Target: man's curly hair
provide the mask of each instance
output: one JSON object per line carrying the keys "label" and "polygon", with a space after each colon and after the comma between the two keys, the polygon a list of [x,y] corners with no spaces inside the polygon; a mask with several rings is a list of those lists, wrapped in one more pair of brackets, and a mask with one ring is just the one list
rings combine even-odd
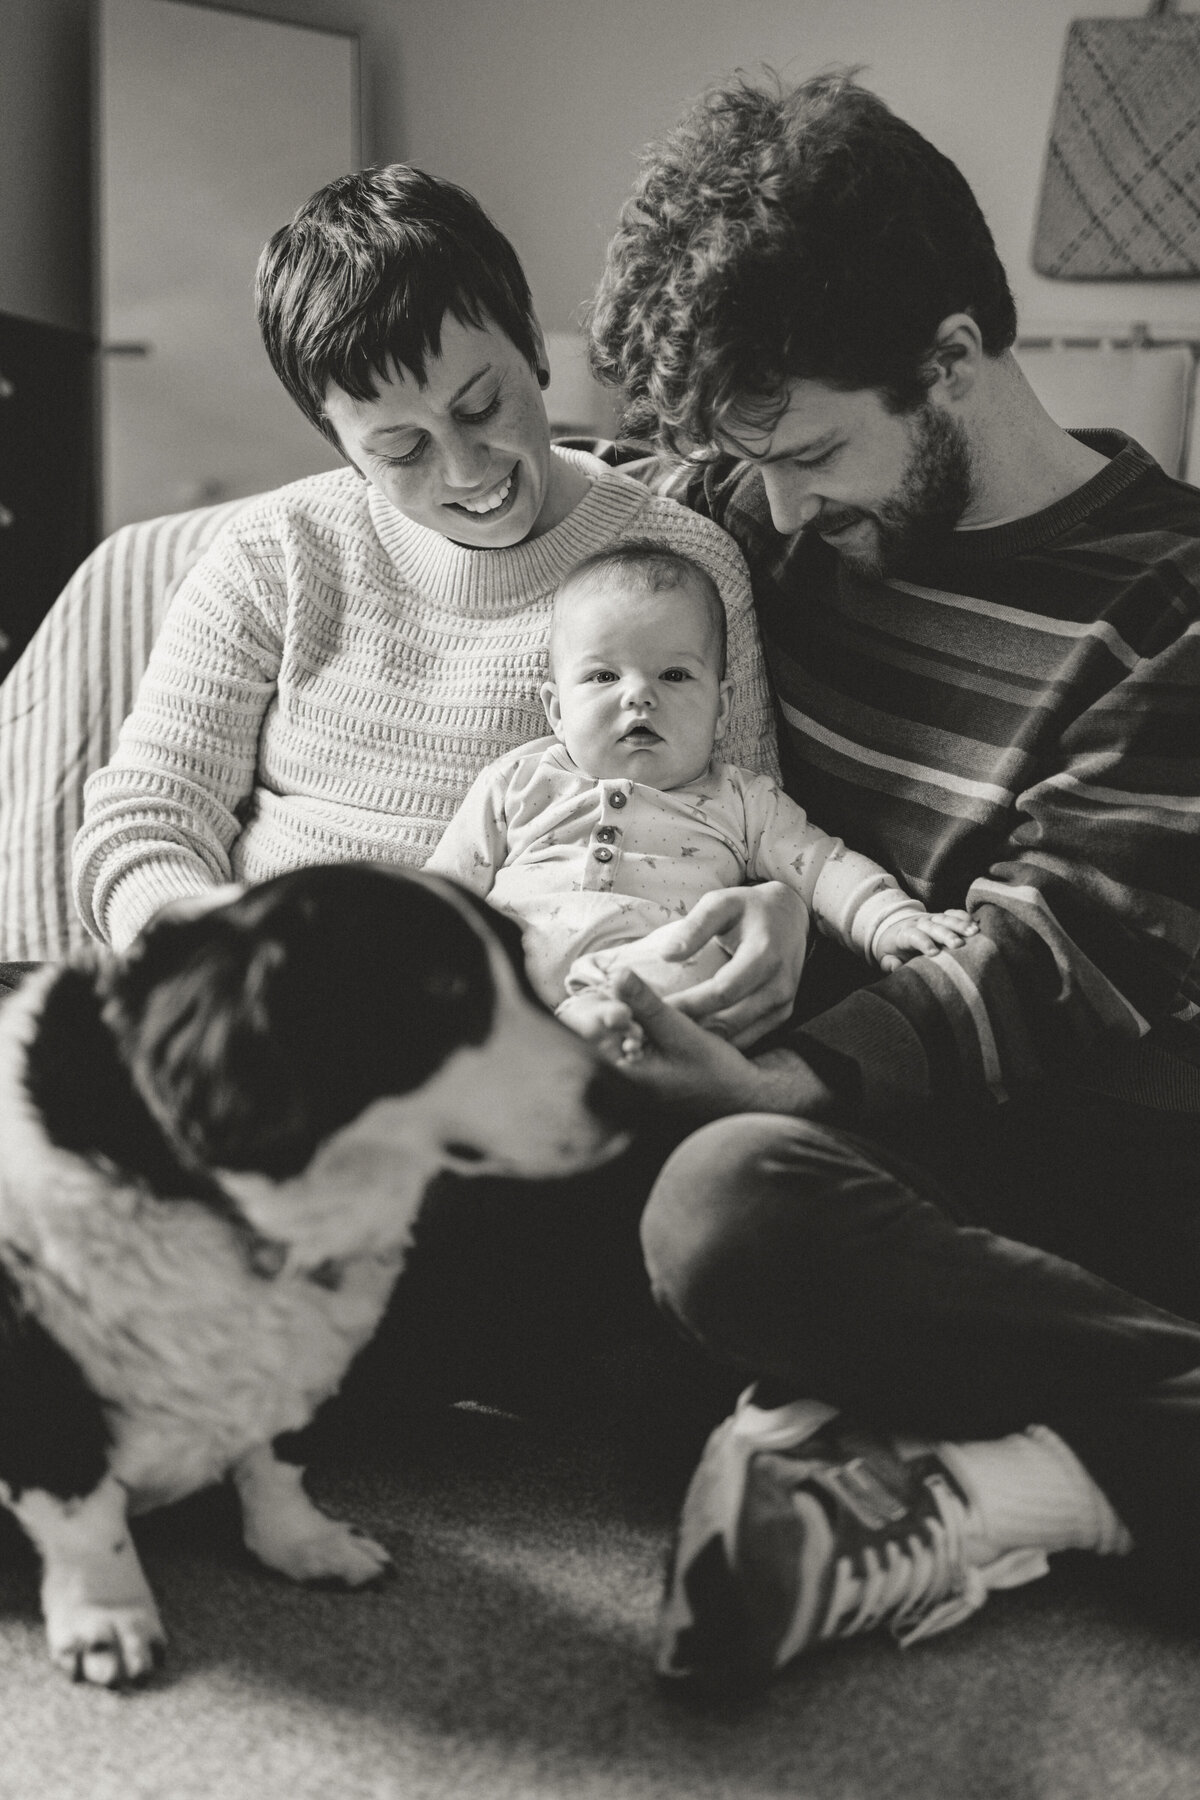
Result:
{"label": "man's curly hair", "polygon": [[804,377],[844,390],[873,389],[898,413],[918,405],[934,379],[930,359],[940,321],[958,311],[974,316],[988,354],[999,355],[1016,337],[1016,309],[989,230],[967,182],[952,162],[845,71],[786,88],[774,75],[756,82],[741,74],[708,92],[661,142],[645,152],[637,185],[622,212],[591,314],[591,361],[598,378],[623,390],[625,434],[684,455],[706,452],[729,418],[770,430],[782,408],[782,389]]}

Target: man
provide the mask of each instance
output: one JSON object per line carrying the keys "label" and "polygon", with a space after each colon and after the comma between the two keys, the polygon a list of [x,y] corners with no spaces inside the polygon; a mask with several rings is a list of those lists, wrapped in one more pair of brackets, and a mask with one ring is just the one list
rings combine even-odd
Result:
{"label": "man", "polygon": [[693,1337],[757,1383],[711,1439],[686,1499],[660,1629],[660,1669],[687,1682],[757,1681],[821,1640],[887,1623],[903,1641],[958,1623],[995,1587],[1033,1578],[1059,1548],[1134,1553],[1190,1601],[1200,1598],[1200,492],[1174,481],[1119,431],[1066,433],[1048,418],[1013,360],[1014,304],[980,209],[955,165],[848,76],[783,88],[738,80],[708,95],[648,157],[612,245],[593,320],[595,367],[624,390],[630,434],[687,458],[669,489],[731,530],[747,555],[782,720],[788,786],[816,820],[881,861],[931,907],[967,904],[980,931],[963,944],[854,989],[818,955],[802,990],[807,1016],[757,1061],[624,981],[649,1045],[633,1076],[715,1119],[677,1149],[657,1182],[641,1227],[655,1292]]}

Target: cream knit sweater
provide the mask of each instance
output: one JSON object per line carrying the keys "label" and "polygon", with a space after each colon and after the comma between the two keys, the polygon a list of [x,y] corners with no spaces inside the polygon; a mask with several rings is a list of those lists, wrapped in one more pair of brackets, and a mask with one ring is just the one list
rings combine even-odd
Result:
{"label": "cream knit sweater", "polygon": [[76,902],[91,933],[121,948],[162,905],[226,881],[254,882],[305,863],[366,859],[421,866],[482,766],[547,729],[539,698],[553,590],[578,559],[623,537],[654,537],[692,556],[712,573],[727,607],[734,706],[723,754],[752,770],[777,774],[775,725],[744,563],[733,541],[715,525],[580,452],[554,449],[591,478],[585,498],[557,528],[508,549],[466,549],[406,519],[351,469],[322,474],[282,488],[239,513],[185,580],[172,603],[112,761],[90,779],[74,859]]}

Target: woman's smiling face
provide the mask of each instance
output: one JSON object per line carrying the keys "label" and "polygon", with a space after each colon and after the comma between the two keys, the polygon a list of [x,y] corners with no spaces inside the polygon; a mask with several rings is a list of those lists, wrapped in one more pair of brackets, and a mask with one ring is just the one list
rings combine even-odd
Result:
{"label": "woman's smiling face", "polygon": [[548,530],[569,511],[550,449],[550,433],[537,375],[504,331],[489,323],[479,327],[464,324],[448,313],[442,322],[440,354],[427,360],[424,383],[398,366],[388,380],[379,380],[376,399],[359,401],[331,382],[325,397],[325,412],[349,461],[406,517],[430,530],[472,548],[508,547]]}

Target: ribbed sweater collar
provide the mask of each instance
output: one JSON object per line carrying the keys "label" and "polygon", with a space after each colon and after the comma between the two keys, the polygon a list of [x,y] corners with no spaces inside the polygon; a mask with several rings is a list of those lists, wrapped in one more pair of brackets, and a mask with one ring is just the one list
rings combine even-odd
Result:
{"label": "ribbed sweater collar", "polygon": [[987,528],[954,531],[936,545],[939,559],[965,563],[997,560],[1032,551],[1059,538],[1116,499],[1149,472],[1162,472],[1153,458],[1136,441],[1115,430],[1077,429],[1069,434],[1110,459],[1107,465],[1077,489],[1043,510]]}
{"label": "ribbed sweater collar", "polygon": [[558,526],[538,537],[505,548],[477,549],[461,546],[409,520],[372,487],[368,494],[368,508],[378,539],[407,585],[462,615],[502,615],[527,605],[531,596],[551,591],[576,562],[619,531],[647,500],[646,488],[584,453],[555,446],[551,453],[583,472],[592,482],[583,499]]}

